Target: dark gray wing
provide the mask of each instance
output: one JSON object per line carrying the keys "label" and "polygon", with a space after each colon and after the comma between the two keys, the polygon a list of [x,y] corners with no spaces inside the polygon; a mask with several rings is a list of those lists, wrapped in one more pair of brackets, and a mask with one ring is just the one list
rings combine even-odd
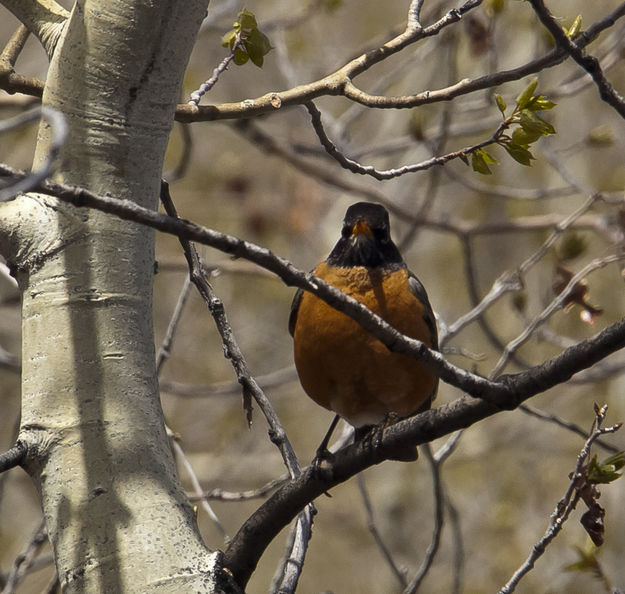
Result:
{"label": "dark gray wing", "polygon": [[298,289],[292,301],[288,324],[289,333],[294,336],[295,327],[297,319],[297,315],[304,291],[302,289]]}
{"label": "dark gray wing", "polygon": [[[427,293],[421,282],[413,273],[409,271],[409,285],[412,292],[423,305],[425,309],[424,314],[424,319],[432,334],[432,349],[438,350],[438,335],[436,322],[433,310],[430,304]],[[429,409],[436,396],[438,385],[438,380],[431,396],[415,413],[419,413]]]}
{"label": "dark gray wing", "polygon": [[424,318],[432,334],[432,348],[438,351],[438,335],[436,322],[434,314],[428,298],[427,292],[417,277],[411,272],[409,272],[409,285],[412,292],[425,307]]}

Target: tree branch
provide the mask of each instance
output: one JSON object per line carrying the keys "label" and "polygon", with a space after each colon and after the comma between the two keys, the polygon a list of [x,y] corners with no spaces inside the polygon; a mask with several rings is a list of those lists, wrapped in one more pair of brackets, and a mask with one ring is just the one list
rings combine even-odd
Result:
{"label": "tree branch", "polygon": [[298,479],[286,483],[247,520],[234,537],[225,553],[225,563],[242,587],[247,583],[263,551],[277,533],[307,504],[323,493],[365,469],[384,460],[399,448],[423,444],[466,427],[500,412],[504,408],[513,408],[531,397],[567,380],[577,371],[590,366],[609,354],[625,347],[625,319],[602,331],[592,338],[575,345],[549,361],[520,373],[501,377],[498,382],[493,382],[486,398],[476,399],[465,396],[449,403],[406,419],[386,428],[377,444],[370,440],[359,441],[338,451],[332,460],[317,467],[307,467]]}
{"label": "tree branch", "polygon": [[[282,424],[273,406],[252,375],[226,316],[223,304],[214,292],[202,271],[200,260],[194,245],[188,240],[179,237],[189,268],[190,278],[198,290],[213,317],[222,340],[226,356],[231,362],[243,391],[243,401],[247,416],[248,424],[252,422],[252,397],[256,401],[263,413],[269,426],[270,439],[279,449],[290,477],[297,478],[301,472],[299,462]],[[292,530],[284,561],[280,566],[277,580],[280,584],[279,592],[286,594],[295,591],[303,565],[312,531],[313,506],[309,505],[298,516]],[[169,185],[163,180],[161,184],[161,192],[160,197],[168,216],[178,218],[178,214],[169,191]]]}
{"label": "tree branch", "polygon": [[44,82],[38,79],[24,76],[15,73],[14,68],[17,59],[23,48],[30,33],[26,25],[21,25],[14,33],[0,55],[0,88],[4,89],[7,93],[24,93],[41,97],[43,92]]}
{"label": "tree branch", "polygon": [[[534,60],[512,69],[489,74],[473,79],[464,79],[448,87],[407,96],[391,97],[370,95],[357,88],[351,81],[354,77],[405,46],[397,40],[403,36],[405,32],[381,47],[360,56],[333,73],[316,81],[279,92],[271,92],[259,97],[238,102],[195,107],[185,104],[178,105],[176,115],[178,121],[186,122],[246,118],[274,112],[285,107],[303,104],[321,96],[342,95],[351,100],[369,107],[387,109],[410,108],[432,103],[450,100],[458,96],[494,87],[503,83],[518,80],[526,76],[560,64],[568,57],[568,53],[559,47]],[[581,49],[596,39],[601,32],[614,25],[617,20],[625,15],[625,6],[622,4],[611,13],[591,26],[574,41],[575,46]],[[428,28],[419,34],[413,33],[411,44],[426,35],[433,35],[452,22],[444,18],[437,23],[438,29]],[[388,51],[388,46],[394,49]]]}
{"label": "tree branch", "polygon": [[39,39],[47,54],[51,57],[68,17],[70,13],[54,0],[2,0],[2,4],[8,9]]}
{"label": "tree branch", "polygon": [[525,562],[521,565],[507,583],[500,589],[499,594],[510,594],[514,592],[520,580],[533,568],[536,561],[545,551],[547,547],[561,531],[570,514],[575,508],[581,496],[581,489],[587,480],[584,470],[584,465],[589,456],[591,446],[600,436],[613,433],[620,428],[620,424],[605,428],[600,427],[605,418],[607,406],[600,408],[596,407],[595,420],[590,434],[578,456],[575,469],[570,475],[571,479],[570,483],[565,494],[557,504],[550,520],[549,526],[544,535],[533,547]]}
{"label": "tree branch", "polygon": [[601,99],[614,108],[622,118],[625,118],[625,100],[614,88],[604,75],[598,60],[593,56],[586,54],[566,33],[547,8],[542,0],[529,0],[539,19],[554,37],[556,44],[575,60],[592,78],[598,88]]}
{"label": "tree branch", "polygon": [[[522,401],[518,398],[529,390],[532,396],[568,379],[575,373],[587,368],[625,345],[625,320],[613,324],[592,338],[567,349],[560,355],[543,364],[512,376],[502,376],[495,382],[451,364],[439,352],[431,350],[421,341],[404,336],[358,301],[311,274],[297,269],[288,261],[259,246],[236,237],[203,227],[189,221],[164,215],[141,206],[132,201],[96,195],[84,189],[45,180],[38,189],[78,207],[91,207],[123,219],[139,223],[178,237],[210,246],[236,257],[245,258],[274,273],[288,286],[301,288],[314,294],[338,310],[350,316],[382,342],[392,351],[406,354],[418,358],[444,381],[477,398],[484,398],[502,409],[515,408]],[[20,177],[24,174],[0,163],[0,175]],[[533,381],[540,387],[534,391]],[[583,351],[581,358],[576,354]]]}
{"label": "tree branch", "polygon": [[[300,472],[300,465],[284,429],[272,405],[250,372],[244,356],[240,349],[226,315],[221,301],[216,295],[202,272],[200,261],[194,245],[186,238],[178,236],[188,263],[191,282],[195,285],[213,317],[224,346],[225,352],[233,367],[242,390],[244,404],[248,417],[248,423],[251,423],[251,397],[255,400],[264,414],[270,429],[271,440],[279,447],[283,460],[291,478],[297,477]],[[161,186],[161,192],[160,197],[166,211],[173,220],[180,220],[169,192],[169,185],[163,180]]]}
{"label": "tree branch", "polygon": [[504,121],[488,139],[467,147],[425,160],[421,162],[387,170],[379,170],[372,166],[363,165],[343,154],[330,139],[324,129],[320,112],[312,101],[304,104],[311,117],[313,128],[321,144],[329,155],[334,159],[344,168],[354,173],[362,175],[369,175],[378,180],[387,180],[396,178],[408,173],[414,173],[429,169],[435,166],[440,166],[452,160],[465,157],[486,146],[496,143],[503,133],[510,125]]}
{"label": "tree branch", "polygon": [[11,200],[18,194],[27,192],[36,187],[50,175],[56,159],[67,137],[68,130],[65,118],[58,110],[45,106],[41,106],[0,122],[0,134],[13,130],[26,124],[43,118],[48,123],[51,130],[51,140],[46,158],[38,169],[0,190],[0,203]]}
{"label": "tree branch", "polygon": [[21,465],[26,456],[27,448],[23,442],[19,441],[6,452],[0,454],[0,473],[15,467]]}

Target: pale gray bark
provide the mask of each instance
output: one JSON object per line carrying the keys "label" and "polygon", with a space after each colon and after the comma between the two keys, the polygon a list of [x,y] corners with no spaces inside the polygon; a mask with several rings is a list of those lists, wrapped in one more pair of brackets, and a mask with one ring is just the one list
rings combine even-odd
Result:
{"label": "pale gray bark", "polygon": [[[217,592],[218,556],[207,550],[198,532],[193,513],[179,482],[165,430],[157,388],[152,320],[153,231],[98,212],[76,209],[49,196],[30,194],[0,206],[0,249],[16,272],[23,295],[23,399],[20,438],[28,448],[25,466],[40,491],[46,522],[64,592]],[[64,113],[70,133],[61,155],[56,179],[156,209],[162,164],[184,68],[206,7],[206,0],[155,0],[151,2],[120,0],[78,1],[65,24],[53,2],[3,1],[35,31],[50,25],[40,21],[46,12],[63,32],[53,50],[42,103]],[[41,124],[35,160],[40,161],[49,146],[49,125]]]}

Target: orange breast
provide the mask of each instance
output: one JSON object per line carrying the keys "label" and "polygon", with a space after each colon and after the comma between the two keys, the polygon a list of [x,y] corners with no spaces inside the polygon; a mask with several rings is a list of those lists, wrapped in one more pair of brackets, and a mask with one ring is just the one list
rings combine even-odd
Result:
{"label": "orange breast", "polygon": [[[416,358],[391,352],[380,342],[349,317],[339,312],[309,293],[304,293],[299,307],[294,333],[294,357],[301,383],[308,395],[321,406],[336,412],[357,427],[381,422],[388,413],[406,416],[416,411],[434,394],[438,381]],[[315,274],[360,301],[404,334],[418,339],[433,347],[432,336],[424,317],[424,307],[410,290],[407,270],[401,269],[385,275],[379,271],[363,267],[335,268],[323,263],[315,269]]]}

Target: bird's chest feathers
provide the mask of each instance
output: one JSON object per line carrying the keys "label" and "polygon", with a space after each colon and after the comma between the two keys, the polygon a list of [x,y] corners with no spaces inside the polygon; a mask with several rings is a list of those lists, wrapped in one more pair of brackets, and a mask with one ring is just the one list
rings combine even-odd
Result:
{"label": "bird's chest feathers", "polygon": [[[410,290],[408,282],[408,272],[404,269],[399,269],[390,273],[381,269],[361,267],[331,268],[324,263],[317,270],[328,282],[359,301],[399,330],[405,333],[411,333],[413,323],[421,318],[421,306]],[[345,315],[335,310],[330,306],[326,306],[320,319],[316,325],[319,330],[322,325],[329,334],[335,332],[360,334],[367,332],[356,322],[351,320],[346,324]],[[316,299],[312,295],[308,298]]]}

